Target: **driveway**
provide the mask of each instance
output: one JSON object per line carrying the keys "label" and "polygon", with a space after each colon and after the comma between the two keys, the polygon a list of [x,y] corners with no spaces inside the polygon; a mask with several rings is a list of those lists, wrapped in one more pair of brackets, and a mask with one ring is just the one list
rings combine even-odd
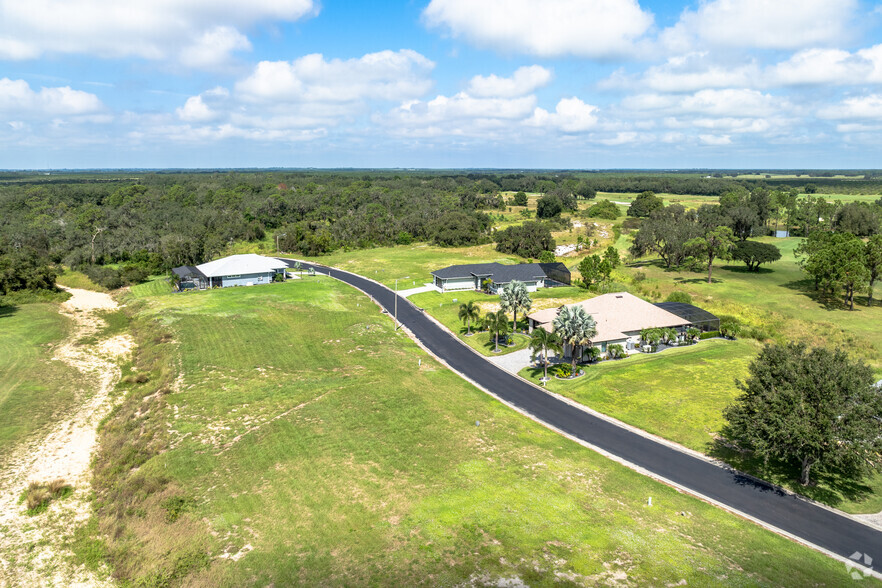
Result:
{"label": "driveway", "polygon": [[522,349],[513,352],[501,355],[495,355],[487,356],[487,360],[499,367],[511,373],[515,374],[525,367],[531,365],[531,358],[532,352],[528,349]]}
{"label": "driveway", "polygon": [[411,288],[406,290],[401,290],[398,292],[399,296],[406,298],[413,295],[421,293],[434,291],[436,292],[440,292],[440,289],[431,284],[425,284],[424,286]]}
{"label": "driveway", "polygon": [[[840,512],[815,504],[736,471],[648,437],[571,404],[495,365],[460,341],[452,334],[410,303],[398,304],[398,318],[424,346],[459,374],[503,401],[553,429],[575,438],[637,470],[774,529],[779,532],[845,560],[858,551],[877,561],[882,561],[882,532]],[[378,283],[355,274],[317,265],[317,270],[353,286],[369,295],[387,311],[393,309],[395,296],[392,291]]]}

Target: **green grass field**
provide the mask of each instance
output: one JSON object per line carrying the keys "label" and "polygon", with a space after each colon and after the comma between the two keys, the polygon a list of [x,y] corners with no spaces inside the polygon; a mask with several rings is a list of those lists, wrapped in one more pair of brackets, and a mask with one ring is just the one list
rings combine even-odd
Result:
{"label": "green grass field", "polygon": [[[764,238],[760,241],[773,243],[781,249],[782,257],[780,261],[764,266],[760,272],[749,272],[740,264],[733,262],[717,262],[713,274],[713,283],[708,285],[701,272],[668,271],[654,262],[638,264],[625,272],[642,272],[648,278],[639,285],[644,293],[658,288],[663,298],[676,289],[691,294],[695,303],[717,314],[738,316],[747,323],[757,327],[779,341],[804,340],[815,345],[843,346],[875,367],[882,377],[882,303],[868,308],[865,304],[867,295],[857,295],[854,311],[845,310],[840,299],[820,299],[814,291],[812,283],[796,263],[794,251],[801,238],[778,239]],[[882,296],[882,284],[877,284],[875,298]]]}
{"label": "green grass field", "polygon": [[[843,565],[631,471],[553,433],[481,393],[431,359],[359,293],[335,281],[321,277],[286,284],[144,298],[136,328],[141,344],[136,364],[148,353],[158,367],[151,377],[174,365],[182,371],[175,386],[157,397],[149,384],[133,386],[126,402],[136,412],[142,431],[157,431],[144,447],[155,447],[165,437],[165,451],[147,451],[136,472],[125,468],[120,475],[138,483],[119,511],[111,500],[127,483],[120,479],[100,496],[106,512],[118,512],[121,518],[91,527],[105,529],[121,578],[134,584],[229,585],[413,585],[494,584],[508,577],[536,586],[613,584],[662,585],[834,585],[849,581]],[[124,428],[114,442],[122,456],[137,438]],[[171,336],[158,336],[143,325],[160,322]],[[165,488],[150,495],[151,480],[161,480]],[[125,424],[111,417],[108,431]]]}
{"label": "green grass field", "polygon": [[56,304],[36,303],[16,307],[0,306],[0,454],[10,450],[15,444],[67,412],[75,400],[76,386],[80,381],[79,373],[62,362],[52,360],[53,348],[69,334],[69,320],[59,314]]}
{"label": "green grass field", "polygon": [[353,272],[373,279],[387,286],[394,288],[397,279],[399,289],[403,290],[423,285],[432,281],[431,271],[455,264],[498,262],[503,263],[517,263],[523,259],[494,251],[493,244],[461,248],[444,248],[422,243],[412,245],[350,251],[338,251],[329,255],[312,258],[311,261]]}
{"label": "green grass field", "polygon": [[[748,365],[759,348],[753,341],[727,341],[718,339],[702,341],[696,345],[671,349],[655,354],[640,354],[623,360],[602,362],[585,368],[585,376],[570,381],[551,378],[547,389],[573,399],[586,406],[644,430],[708,454],[717,433],[723,425],[722,411],[739,393],[735,385],[735,378],[746,379]],[[521,375],[536,382],[542,377],[542,369],[530,367],[521,371]]]}
{"label": "green grass field", "polygon": [[106,292],[107,289],[95,283],[87,276],[82,272],[66,268],[58,277],[56,281],[59,285],[71,288],[76,288],[101,292]]}
{"label": "green grass field", "polygon": [[136,298],[141,298],[151,296],[156,296],[164,294],[168,294],[172,292],[171,284],[166,276],[152,276],[150,280],[130,287],[130,294]]}

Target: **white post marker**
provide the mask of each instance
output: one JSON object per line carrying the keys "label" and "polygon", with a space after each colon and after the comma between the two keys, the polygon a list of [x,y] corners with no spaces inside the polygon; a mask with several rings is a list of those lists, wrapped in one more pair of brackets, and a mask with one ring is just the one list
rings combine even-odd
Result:
{"label": "white post marker", "polygon": [[648,499],[648,506],[652,507],[652,500],[651,495]]}

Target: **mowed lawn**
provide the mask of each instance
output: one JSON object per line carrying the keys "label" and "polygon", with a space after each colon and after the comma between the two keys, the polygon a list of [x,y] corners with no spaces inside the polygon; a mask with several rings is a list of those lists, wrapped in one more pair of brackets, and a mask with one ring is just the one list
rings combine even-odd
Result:
{"label": "mowed lawn", "polygon": [[[740,394],[734,380],[748,378],[748,366],[760,347],[754,342],[746,340],[730,341],[712,338],[691,346],[668,349],[655,354],[638,354],[623,360],[601,362],[585,367],[585,376],[571,380],[551,379],[547,385],[549,390],[571,398],[586,406],[644,430],[706,454],[724,423],[722,410]],[[537,382],[542,376],[542,368],[525,368],[520,375]]]}
{"label": "mowed lawn", "polygon": [[79,373],[62,362],[52,360],[53,350],[69,333],[70,325],[68,319],[59,314],[57,304],[35,303],[14,307],[0,306],[0,455],[10,450],[15,444],[67,412],[75,401],[76,385],[80,382]]}
{"label": "mowed lawn", "polygon": [[747,272],[741,264],[733,262],[717,262],[713,272],[713,284],[707,284],[706,275],[685,271],[667,271],[655,263],[646,263],[624,270],[631,273],[642,272],[647,278],[643,285],[649,289],[658,287],[663,297],[677,289],[692,294],[694,303],[718,314],[735,315],[781,341],[803,340],[815,345],[840,346],[845,347],[875,367],[882,378],[882,305],[878,299],[882,294],[882,283],[877,283],[875,295],[877,305],[866,307],[866,293],[857,294],[855,309],[851,311],[844,308],[839,297],[827,300],[818,297],[812,282],[797,264],[794,251],[802,239],[796,238],[778,239],[764,238],[760,241],[772,243],[781,249],[782,260],[763,266],[760,272]]}
{"label": "mowed lawn", "polygon": [[[493,244],[470,247],[446,248],[423,243],[411,245],[349,251],[338,251],[331,254],[308,259],[315,262],[353,272],[375,280],[393,289],[397,279],[399,289],[403,290],[424,285],[433,281],[430,272],[451,265],[496,262],[510,264],[526,261],[516,256],[496,252]],[[304,258],[292,254],[290,257]]]}
{"label": "mowed lawn", "polygon": [[329,278],[319,278],[282,284],[145,298],[146,312],[167,325],[178,344],[168,362],[182,370],[181,380],[164,399],[172,449],[154,457],[141,468],[164,472],[189,500],[178,521],[154,520],[155,528],[144,528],[140,548],[163,557],[141,560],[144,565],[162,565],[176,557],[162,546],[181,544],[183,529],[201,529],[217,557],[224,550],[236,558],[212,558],[205,568],[182,580],[185,585],[449,585],[471,582],[494,584],[505,578],[541,586],[566,584],[835,585],[849,581],[844,565],[633,472],[551,432],[473,388],[425,354],[362,294]]}

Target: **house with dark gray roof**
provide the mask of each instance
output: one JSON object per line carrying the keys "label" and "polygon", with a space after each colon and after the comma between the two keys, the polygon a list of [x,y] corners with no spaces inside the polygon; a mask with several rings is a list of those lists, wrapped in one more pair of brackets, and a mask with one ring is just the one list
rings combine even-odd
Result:
{"label": "house with dark gray roof", "polygon": [[563,263],[536,263],[509,265],[498,263],[484,263],[482,264],[472,264],[454,265],[431,272],[434,285],[443,292],[469,290],[481,290],[485,280],[491,280],[491,292],[496,293],[497,289],[514,280],[523,282],[529,291],[534,291],[540,288],[568,285],[572,282],[570,272]]}

